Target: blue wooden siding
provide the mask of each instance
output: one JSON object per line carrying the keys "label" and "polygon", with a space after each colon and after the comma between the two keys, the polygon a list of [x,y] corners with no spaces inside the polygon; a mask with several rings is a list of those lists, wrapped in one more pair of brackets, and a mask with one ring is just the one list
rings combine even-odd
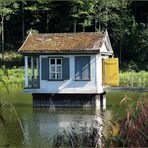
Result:
{"label": "blue wooden siding", "polygon": [[75,79],[78,80],[90,80],[90,56],[76,56],[75,59]]}

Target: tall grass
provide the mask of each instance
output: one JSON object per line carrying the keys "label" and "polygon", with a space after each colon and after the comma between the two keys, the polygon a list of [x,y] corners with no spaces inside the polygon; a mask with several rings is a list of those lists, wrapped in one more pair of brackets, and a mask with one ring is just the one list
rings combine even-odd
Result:
{"label": "tall grass", "polygon": [[136,103],[132,100],[129,100],[128,97],[124,99],[123,104],[124,102],[126,103],[128,107],[126,111],[126,115],[124,119],[121,121],[120,122],[120,134],[123,139],[125,139],[125,141],[124,145],[130,147],[128,146],[137,147],[144,147],[148,146],[148,96],[144,96],[143,98],[139,98]]}
{"label": "tall grass", "polygon": [[123,87],[142,87],[140,88],[148,87],[148,72],[143,71],[139,72],[136,72],[132,71],[130,72],[126,72],[120,73],[120,83],[119,85]]}
{"label": "tall grass", "polygon": [[[107,133],[110,133],[107,135],[109,135],[106,141],[107,141],[107,146],[120,147],[147,147],[148,145],[148,96],[143,96],[143,97],[138,99],[136,102],[127,96],[124,96],[126,97],[121,100],[120,104],[124,104],[126,107],[125,113],[126,113],[124,118],[119,120],[120,121],[116,120],[115,121],[116,124],[110,124],[110,128]],[[117,132],[111,133],[109,132],[111,131],[115,131]]]}
{"label": "tall grass", "polygon": [[19,86],[23,87],[24,81],[24,69],[22,68],[18,68],[20,69],[4,69],[6,70],[0,69],[0,87],[1,89],[5,87],[3,86],[8,86],[6,87],[12,86],[10,87],[15,86]]}

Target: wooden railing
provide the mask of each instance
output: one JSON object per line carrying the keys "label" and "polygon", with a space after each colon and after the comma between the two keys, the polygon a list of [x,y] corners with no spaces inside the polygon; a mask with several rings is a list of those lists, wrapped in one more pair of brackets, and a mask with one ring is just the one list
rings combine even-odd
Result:
{"label": "wooden railing", "polygon": [[39,88],[40,86],[39,80],[39,76],[36,76],[32,77],[34,76],[29,76],[28,79],[28,88],[33,89],[35,88]]}

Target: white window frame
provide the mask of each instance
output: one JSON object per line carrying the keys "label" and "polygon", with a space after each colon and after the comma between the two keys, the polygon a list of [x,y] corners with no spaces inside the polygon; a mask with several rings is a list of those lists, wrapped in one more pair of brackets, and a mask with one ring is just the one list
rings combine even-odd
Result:
{"label": "white window frame", "polygon": [[[53,58],[49,58],[49,79],[52,80],[61,80],[62,78],[62,74],[63,76],[62,71],[62,58],[60,58],[56,57],[56,59],[54,56]],[[51,60],[54,59],[55,60],[55,64],[51,64]],[[57,60],[60,59],[61,60],[61,64],[57,64]],[[54,67],[55,71],[54,69],[54,72],[52,72],[51,67]],[[59,73],[57,69],[58,69],[59,66],[61,69],[61,70]],[[55,74],[55,78],[51,78],[53,77],[50,75]],[[61,74],[61,77],[58,78],[58,74]]]}

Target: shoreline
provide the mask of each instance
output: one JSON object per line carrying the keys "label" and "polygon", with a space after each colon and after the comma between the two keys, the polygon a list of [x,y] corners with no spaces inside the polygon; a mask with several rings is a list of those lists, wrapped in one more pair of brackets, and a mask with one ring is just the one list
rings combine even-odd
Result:
{"label": "shoreline", "polygon": [[141,92],[148,92],[148,88],[134,87],[124,87],[120,86],[118,87],[106,87],[106,91],[110,92],[110,91],[114,92],[118,91],[116,92],[121,91],[130,91],[135,92],[133,91],[138,92],[136,91]]}

